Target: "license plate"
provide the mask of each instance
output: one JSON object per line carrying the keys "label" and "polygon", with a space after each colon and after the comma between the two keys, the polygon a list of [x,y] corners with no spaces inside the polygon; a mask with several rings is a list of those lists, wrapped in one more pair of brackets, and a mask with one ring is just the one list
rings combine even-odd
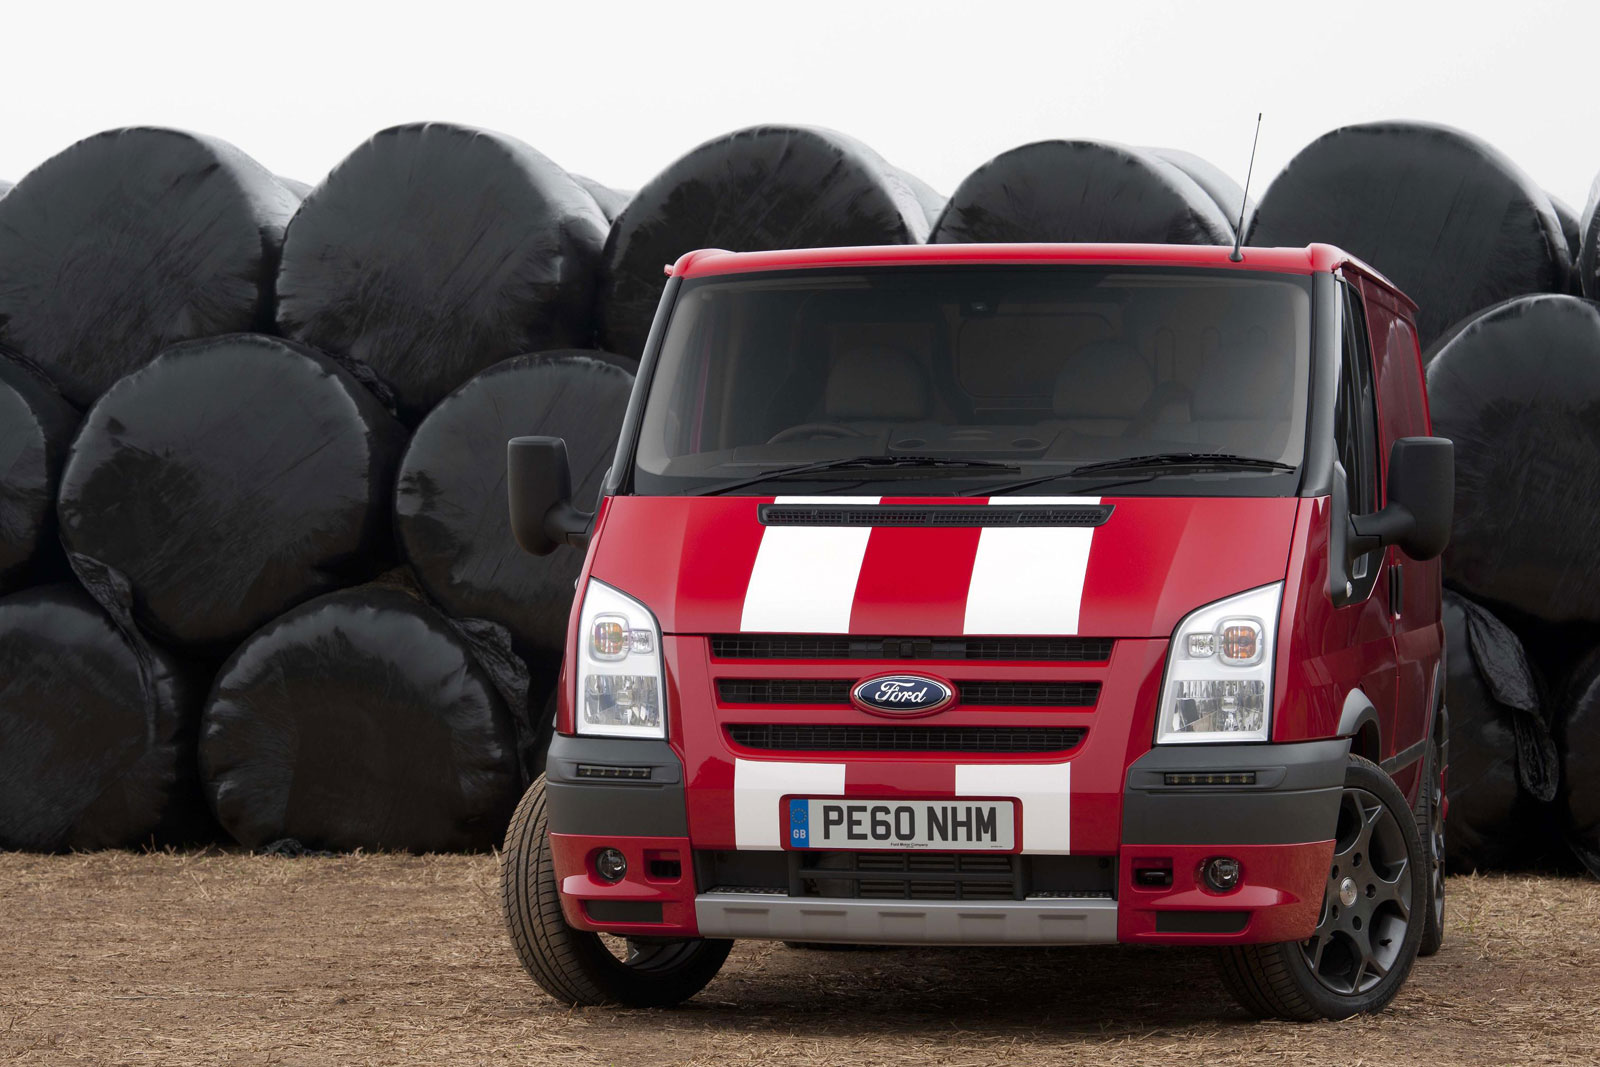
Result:
{"label": "license plate", "polygon": [[1008,800],[863,800],[790,798],[787,802],[789,848],[853,850],[896,849],[929,849],[939,851],[1013,851],[1015,836],[1015,802]]}

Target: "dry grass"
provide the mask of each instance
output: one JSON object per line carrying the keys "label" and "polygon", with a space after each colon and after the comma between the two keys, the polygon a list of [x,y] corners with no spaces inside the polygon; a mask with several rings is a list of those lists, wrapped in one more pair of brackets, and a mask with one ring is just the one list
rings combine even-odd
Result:
{"label": "dry grass", "polygon": [[1055,1064],[1428,1064],[1594,1064],[1600,1057],[1600,884],[1563,878],[1493,877],[1453,879],[1450,940],[1441,956],[1421,963],[1392,1009],[1380,1018],[1313,1026],[1255,1023],[1240,1016],[1217,987],[1204,952],[1148,950],[802,952],[764,944],[742,944],[709,990],[676,1012],[566,1010],[545,999],[514,961],[500,927],[493,857],[356,856],[287,859],[225,854],[103,854],[62,857],[0,854],[0,1061],[24,1064],[631,1064]]}

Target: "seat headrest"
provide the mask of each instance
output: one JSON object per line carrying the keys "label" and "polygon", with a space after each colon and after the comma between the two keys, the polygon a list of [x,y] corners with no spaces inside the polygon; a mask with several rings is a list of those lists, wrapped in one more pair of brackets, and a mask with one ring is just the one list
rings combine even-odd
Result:
{"label": "seat headrest", "polygon": [[1077,419],[1131,419],[1139,413],[1155,388],[1151,369],[1136,348],[1124,341],[1104,340],[1089,343],[1077,349],[1065,361],[1055,383],[1052,407],[1056,418]]}
{"label": "seat headrest", "polygon": [[1244,330],[1225,332],[1214,354],[1206,360],[1193,388],[1192,413],[1194,418],[1206,420],[1241,419],[1277,421],[1291,418],[1289,408],[1293,379],[1291,351],[1274,349],[1265,328],[1255,326]]}
{"label": "seat headrest", "polygon": [[864,345],[841,350],[833,359],[825,389],[824,406],[827,417],[837,419],[914,420],[928,418],[929,392],[926,376],[915,360],[906,352],[886,346]]}

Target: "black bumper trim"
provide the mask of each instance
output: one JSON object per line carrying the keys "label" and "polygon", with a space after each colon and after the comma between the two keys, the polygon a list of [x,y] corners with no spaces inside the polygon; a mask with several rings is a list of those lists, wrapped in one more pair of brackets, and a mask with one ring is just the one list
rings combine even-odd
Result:
{"label": "black bumper trim", "polygon": [[[1291,744],[1160,745],[1134,762],[1128,772],[1124,796],[1122,841],[1132,845],[1251,845],[1290,844],[1325,840],[1333,836],[1349,748],[1348,738]],[[1166,774],[1200,773],[1255,772],[1255,786],[1168,786]]]}
{"label": "black bumper trim", "polygon": [[[552,739],[545,773],[550,832],[563,834],[688,837],[682,763],[666,741],[625,738],[600,738],[557,735]],[[607,778],[579,777],[578,765],[648,768],[649,778]]]}

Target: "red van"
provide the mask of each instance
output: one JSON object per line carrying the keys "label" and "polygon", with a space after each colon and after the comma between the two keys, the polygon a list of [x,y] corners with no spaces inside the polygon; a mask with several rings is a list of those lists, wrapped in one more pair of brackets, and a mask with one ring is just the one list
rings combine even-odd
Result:
{"label": "red van", "polygon": [[597,514],[578,510],[561,440],[523,437],[509,443],[510,506],[519,543],[532,552],[585,546],[547,771],[522,800],[506,839],[502,884],[509,932],[527,971],[554,997],[573,1004],[671,1005],[697,993],[743,937],[814,945],[1061,945],[1119,943],[1218,946],[1223,978],[1245,1008],[1265,1016],[1318,1020],[1381,1009],[1442,935],[1443,788],[1447,759],[1439,562],[1451,519],[1453,451],[1430,431],[1412,304],[1375,271],[1339,250],[1077,245],[946,246],[689,253],[673,265]]}

